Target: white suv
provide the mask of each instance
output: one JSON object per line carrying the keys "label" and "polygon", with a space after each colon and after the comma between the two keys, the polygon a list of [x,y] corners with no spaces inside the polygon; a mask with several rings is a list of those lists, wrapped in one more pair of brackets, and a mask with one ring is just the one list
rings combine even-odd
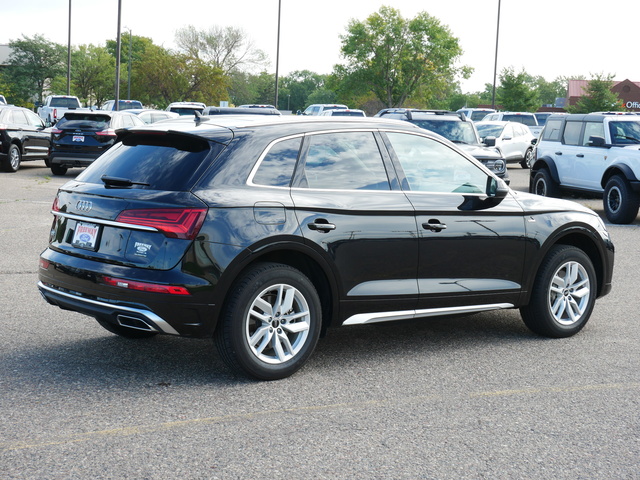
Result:
{"label": "white suv", "polygon": [[324,111],[328,110],[337,109],[348,109],[347,105],[339,104],[312,104],[305,109],[302,115],[310,115],[314,116],[317,115],[321,115]]}
{"label": "white suv", "polygon": [[531,132],[536,138],[539,137],[543,127],[538,124],[536,116],[532,113],[526,112],[496,112],[488,115],[483,118],[482,121],[508,121],[521,123],[527,126]]}
{"label": "white suv", "polygon": [[553,115],[548,119],[536,148],[535,159],[531,169],[530,184],[529,188],[530,192],[546,196],[557,197],[564,191],[581,191],[602,196],[605,215],[611,223],[630,224],[637,216],[640,204],[640,115],[620,115],[608,113],[587,114]]}

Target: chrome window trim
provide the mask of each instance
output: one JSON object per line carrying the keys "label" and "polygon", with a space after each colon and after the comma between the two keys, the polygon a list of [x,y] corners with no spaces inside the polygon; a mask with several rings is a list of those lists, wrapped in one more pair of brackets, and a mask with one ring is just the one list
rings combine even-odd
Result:
{"label": "chrome window trim", "polygon": [[88,217],[56,211],[51,210],[51,213],[55,216],[59,216],[77,221],[88,222],[121,228],[124,228],[136,230],[154,232],[160,231],[157,228],[148,226],[141,225],[137,225],[114,221],[99,219],[92,217]]}

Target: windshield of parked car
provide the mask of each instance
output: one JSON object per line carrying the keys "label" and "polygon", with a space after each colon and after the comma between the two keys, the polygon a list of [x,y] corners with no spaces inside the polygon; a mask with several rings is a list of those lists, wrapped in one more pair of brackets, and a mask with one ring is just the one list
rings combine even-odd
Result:
{"label": "windshield of parked car", "polygon": [[414,119],[413,123],[424,129],[432,131],[442,136],[455,143],[474,144],[479,143],[474,129],[471,123],[460,121],[430,120]]}
{"label": "windshield of parked car", "polygon": [[490,113],[493,113],[490,111],[472,111],[470,115],[471,120],[474,121],[481,121],[484,117]]}
{"label": "windshield of parked car", "polygon": [[499,137],[504,129],[504,125],[486,124],[476,124],[476,127],[481,138],[485,138],[491,136],[495,137]]}
{"label": "windshield of parked car", "polygon": [[632,121],[634,122],[610,122],[609,126],[612,142],[613,144],[617,145],[636,144],[640,143],[640,122]]}
{"label": "windshield of parked car", "polygon": [[523,124],[529,126],[537,126],[537,122],[535,116],[531,114],[532,115],[509,114],[504,114],[502,120],[507,121],[511,121]]}

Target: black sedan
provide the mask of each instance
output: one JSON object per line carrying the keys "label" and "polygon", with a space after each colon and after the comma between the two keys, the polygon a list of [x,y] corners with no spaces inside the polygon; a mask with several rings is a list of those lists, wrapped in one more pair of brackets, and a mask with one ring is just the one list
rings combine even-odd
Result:
{"label": "black sedan", "polygon": [[22,161],[35,160],[43,160],[47,163],[51,135],[44,123],[35,113],[25,108],[9,105],[0,105],[0,165],[5,172],[17,172]]}
{"label": "black sedan", "polygon": [[604,224],[595,212],[576,203],[515,192],[478,161],[444,138],[407,122],[366,118],[325,119],[321,117],[255,116],[181,119],[126,130],[118,143],[72,181],[61,187],[52,207],[54,220],[47,249],[40,255],[39,288],[48,303],[94,317],[102,327],[117,335],[137,339],[163,334],[214,338],[221,357],[230,368],[260,379],[278,379],[292,374],[308,360],[322,332],[330,327],[517,308],[531,331],[550,337],[567,337],[580,331],[587,322],[597,299],[611,290],[614,249]]}
{"label": "black sedan", "polygon": [[66,112],[51,131],[51,149],[49,157],[50,167],[54,175],[64,175],[70,167],[84,167],[89,165],[116,142],[117,137],[116,130],[123,128],[145,125],[143,121],[136,115],[126,112],[88,111],[76,112]]}

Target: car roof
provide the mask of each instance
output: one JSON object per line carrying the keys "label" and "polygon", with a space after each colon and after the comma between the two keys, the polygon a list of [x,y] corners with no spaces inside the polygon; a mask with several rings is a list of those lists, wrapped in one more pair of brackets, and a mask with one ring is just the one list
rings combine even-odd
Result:
{"label": "car roof", "polygon": [[260,128],[281,128],[288,134],[297,134],[312,131],[334,131],[338,128],[350,129],[359,127],[367,129],[387,128],[410,131],[423,134],[427,131],[405,121],[370,117],[336,117],[277,115],[217,115],[213,117],[199,117],[191,116],[165,120],[144,126],[129,127],[128,132],[133,133],[155,132],[178,133],[193,135],[212,140],[217,140],[224,131],[232,135],[238,131]]}

